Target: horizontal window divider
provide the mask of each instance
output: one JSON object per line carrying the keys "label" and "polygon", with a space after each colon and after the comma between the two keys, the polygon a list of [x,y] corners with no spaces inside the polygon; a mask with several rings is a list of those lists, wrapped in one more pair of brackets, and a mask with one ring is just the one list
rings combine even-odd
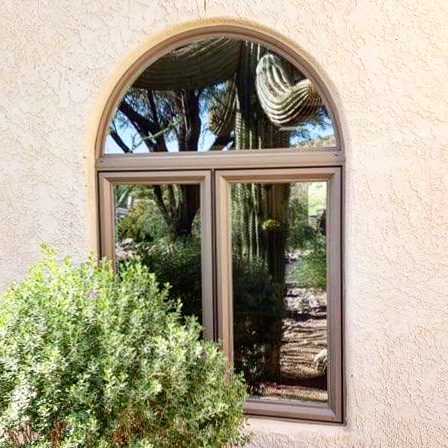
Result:
{"label": "horizontal window divider", "polygon": [[339,167],[298,167],[258,169],[232,170],[219,170],[218,175],[223,178],[229,183],[248,182],[254,183],[259,182],[276,183],[303,182],[307,181],[308,182],[324,180],[329,180],[339,169]]}
{"label": "horizontal window divider", "polygon": [[211,169],[256,168],[285,168],[293,166],[306,166],[313,167],[337,165],[338,166],[344,163],[344,155],[339,151],[328,151],[324,152],[316,151],[309,152],[268,150],[242,150],[223,153],[178,153],[172,154],[108,155],[98,159],[96,167],[98,171],[138,171],[142,170],[147,171],[194,169],[194,170]]}
{"label": "horizontal window divider", "polygon": [[299,406],[297,402],[295,403],[276,402],[265,400],[259,400],[249,399],[246,404],[245,412],[248,417],[272,418],[277,420],[282,419],[289,421],[317,422],[332,423],[343,423],[342,417],[338,415],[327,405],[315,403],[302,402]]}
{"label": "horizontal window divider", "polygon": [[100,181],[104,179],[108,180],[110,182],[121,184],[146,184],[150,185],[179,183],[186,184],[200,184],[209,174],[209,170],[203,170],[173,171],[164,171],[156,172],[148,170],[135,172],[131,171],[127,172],[103,172],[99,173],[99,177]]}

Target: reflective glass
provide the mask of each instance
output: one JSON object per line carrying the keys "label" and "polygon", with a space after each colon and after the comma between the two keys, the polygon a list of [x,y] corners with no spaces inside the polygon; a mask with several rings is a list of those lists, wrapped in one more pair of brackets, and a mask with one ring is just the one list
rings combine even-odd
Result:
{"label": "reflective glass", "polygon": [[195,315],[202,323],[201,249],[200,185],[167,184],[163,185],[136,185],[116,184],[114,188],[115,214],[115,255],[118,263],[139,257],[155,274],[160,285],[170,284],[170,297],[182,301],[182,310],[185,315]]}
{"label": "reflective glass", "polygon": [[236,370],[243,373],[250,393],[254,397],[324,402],[328,401],[327,386],[327,246],[326,234],[327,186],[326,181],[280,184],[263,184],[255,183],[231,184],[231,209],[234,361]]}
{"label": "reflective glass", "polygon": [[335,135],[332,121],[315,86],[297,69],[282,57],[259,44],[250,41],[222,37],[206,39],[177,48],[161,58],[143,72],[125,94],[110,123],[105,150],[106,154],[130,154],[249,150],[273,148],[288,148],[299,150],[335,146]]}

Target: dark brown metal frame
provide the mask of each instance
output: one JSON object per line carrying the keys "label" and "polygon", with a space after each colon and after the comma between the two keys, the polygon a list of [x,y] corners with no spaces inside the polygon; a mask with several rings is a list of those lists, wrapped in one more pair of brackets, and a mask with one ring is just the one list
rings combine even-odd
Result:
{"label": "dark brown metal frame", "polygon": [[[156,44],[138,58],[120,79],[110,96],[101,119],[96,140],[99,223],[99,250],[102,256],[114,257],[114,239],[113,184],[118,183],[162,184],[167,183],[196,183],[201,185],[202,237],[203,291],[204,297],[219,296],[216,303],[203,299],[204,319],[207,337],[221,337],[225,351],[231,358],[231,296],[229,251],[230,237],[228,227],[228,196],[226,192],[230,183],[239,179],[250,182],[261,180],[276,182],[308,180],[328,180],[329,186],[328,209],[329,255],[328,285],[329,305],[329,405],[322,405],[282,401],[277,403],[265,400],[248,400],[247,414],[268,417],[339,423],[344,423],[343,315],[342,310],[342,214],[342,172],[344,164],[343,142],[340,123],[331,94],[314,69],[294,48],[293,42],[285,46],[284,39],[258,29],[234,24],[209,24],[205,23],[174,35]],[[335,128],[337,147],[325,148],[315,148],[311,151],[276,149],[215,153],[196,153],[127,155],[104,155],[104,148],[109,122],[123,94],[144,69],[160,57],[182,44],[209,37],[224,36],[253,40],[275,51],[296,66],[315,83],[332,118]],[[212,216],[212,209],[216,209],[216,216]]]}

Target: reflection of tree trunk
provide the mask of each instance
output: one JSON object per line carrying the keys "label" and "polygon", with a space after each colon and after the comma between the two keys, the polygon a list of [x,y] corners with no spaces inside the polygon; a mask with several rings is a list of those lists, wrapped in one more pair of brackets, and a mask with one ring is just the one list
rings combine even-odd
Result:
{"label": "reflection of tree trunk", "polygon": [[318,228],[322,235],[326,236],[326,210],[324,210],[318,222]]}
{"label": "reflection of tree trunk", "polygon": [[[181,236],[190,236],[192,232],[192,225],[200,205],[200,189],[199,185],[165,185],[167,186],[153,186],[157,204],[174,238]],[[193,151],[198,151],[198,145],[201,127],[199,104],[199,93],[194,90],[182,90],[177,93],[175,103],[182,120],[177,129],[177,139],[180,152]],[[153,115],[157,117],[157,111],[154,105]],[[165,141],[164,135],[161,135],[161,140]],[[162,190],[167,191],[164,196]],[[168,151],[165,145],[165,151]]]}
{"label": "reflection of tree trunk", "polygon": [[264,374],[267,379],[273,381],[278,381],[280,376],[280,356],[282,333],[283,327],[283,323],[282,319],[277,319],[271,327],[272,337],[272,342],[265,347],[264,360]]}
{"label": "reflection of tree trunk", "polygon": [[285,286],[285,259],[287,224],[287,214],[290,192],[290,184],[239,184],[234,186],[232,190],[233,200],[233,248],[239,252],[239,256],[250,263],[258,257],[264,260],[268,269],[272,282],[276,285],[278,309],[271,309],[271,314],[267,321],[270,327],[265,330],[269,332],[268,341],[264,348],[264,363],[263,370],[266,377],[272,380],[278,378],[280,362],[280,348],[282,336],[282,310],[284,306]]}
{"label": "reflection of tree trunk", "polygon": [[289,201],[290,191],[290,184],[271,184],[264,186],[264,195],[265,199],[261,211],[263,218],[264,225],[263,238],[263,256],[269,268],[270,273],[274,282],[283,285],[285,280],[285,251],[286,239],[287,217],[287,209]]}
{"label": "reflection of tree trunk", "polygon": [[177,212],[178,216],[173,220],[173,225],[172,227],[174,236],[190,236],[192,232],[192,225],[200,205],[200,189],[199,185],[182,185],[180,188],[180,203],[177,208]]}
{"label": "reflection of tree trunk", "polygon": [[198,151],[198,145],[200,134],[201,126],[199,104],[199,94],[193,90],[183,90],[178,93],[176,103],[177,107],[182,118],[177,130],[178,136],[179,152],[191,151]]}
{"label": "reflection of tree trunk", "polygon": [[153,189],[155,201],[170,231],[173,238],[190,236],[192,232],[192,225],[200,206],[200,185],[154,185]]}

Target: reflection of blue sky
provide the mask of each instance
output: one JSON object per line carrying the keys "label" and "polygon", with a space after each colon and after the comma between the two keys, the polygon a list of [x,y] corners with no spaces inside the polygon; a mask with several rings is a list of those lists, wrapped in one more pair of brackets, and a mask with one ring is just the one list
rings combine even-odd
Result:
{"label": "reflection of blue sky", "polygon": [[[130,122],[128,126],[119,128],[118,131],[122,139],[129,148],[134,148],[133,153],[138,154],[148,153],[148,149],[141,138],[137,131]],[[208,122],[207,117],[208,111],[206,107],[201,107],[200,117],[201,121],[201,128],[198,151],[208,151],[216,138],[215,134],[208,128]],[[169,152],[178,152],[179,150],[178,142],[174,132],[172,131],[165,138],[167,148]],[[106,148],[105,152],[108,154],[122,154],[123,152],[110,135],[108,135],[106,141]]]}
{"label": "reflection of blue sky", "polygon": [[334,130],[332,125],[331,120],[322,122],[308,122],[297,127],[297,130],[292,132],[290,142],[291,146],[294,146],[302,144],[308,141],[313,141],[319,139],[323,139],[334,136]]}
{"label": "reflection of blue sky", "polygon": [[[318,139],[323,139],[334,136],[334,131],[331,120],[327,115],[324,119],[317,121],[309,121],[297,126],[283,129],[283,132],[291,132],[290,143],[291,146],[304,145],[307,141],[311,142]],[[122,139],[129,148],[133,148],[133,153],[138,154],[143,154],[148,153],[148,149],[135,128],[130,122],[128,126],[121,126],[118,131]],[[201,129],[198,147],[198,151],[205,152],[209,150],[213,144],[216,136],[208,127],[208,107],[202,101],[200,114],[201,124]],[[175,133],[174,131],[169,131],[165,137],[166,145],[169,152],[178,152],[179,148]],[[107,135],[105,152],[108,154],[122,154],[123,152],[120,147],[116,144],[112,137]],[[282,132],[281,128],[278,132]]]}

